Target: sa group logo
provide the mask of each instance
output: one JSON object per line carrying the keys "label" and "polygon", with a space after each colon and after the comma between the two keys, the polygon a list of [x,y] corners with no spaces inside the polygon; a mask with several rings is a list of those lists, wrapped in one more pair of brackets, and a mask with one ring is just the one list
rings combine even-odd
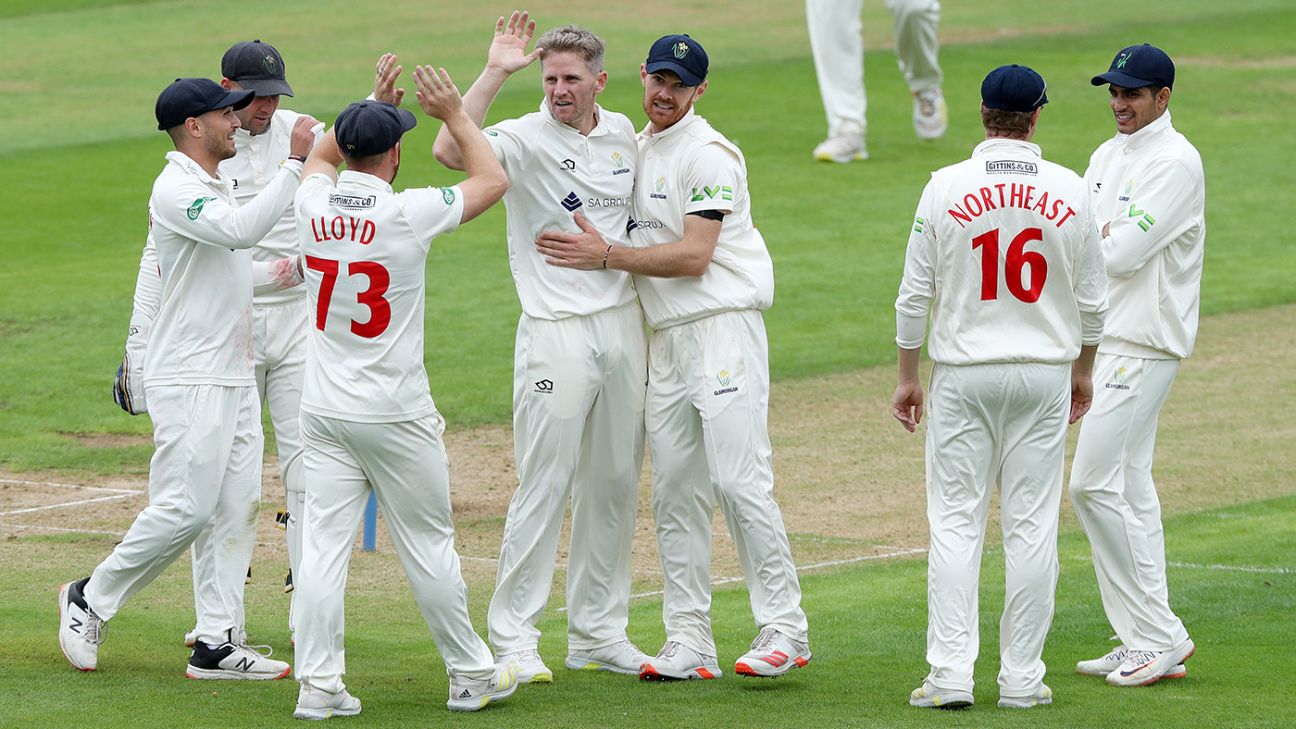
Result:
{"label": "sa group logo", "polygon": [[561,200],[562,205],[568,212],[573,212],[582,206],[582,201],[572,190],[566,197]]}

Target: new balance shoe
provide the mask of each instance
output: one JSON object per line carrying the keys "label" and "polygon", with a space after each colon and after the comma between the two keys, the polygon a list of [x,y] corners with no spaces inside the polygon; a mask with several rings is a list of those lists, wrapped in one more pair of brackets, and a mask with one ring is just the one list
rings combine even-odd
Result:
{"label": "new balance shoe", "polygon": [[795,668],[803,667],[809,663],[812,656],[807,644],[796,641],[771,627],[762,629],[751,645],[751,649],[736,661],[735,672],[741,675],[764,677],[774,677],[779,676]]}
{"label": "new balance shoe", "polygon": [[719,678],[722,674],[718,666],[716,657],[702,654],[678,642],[668,640],[655,658],[649,658],[641,667],[639,674],[640,680],[665,680],[712,679]]}
{"label": "new balance shoe", "polygon": [[343,689],[336,693],[328,692],[303,682],[299,691],[299,695],[293,715],[296,719],[322,720],[337,716],[353,716],[361,713],[361,702]]}
{"label": "new balance shoe", "polygon": [[515,669],[518,683],[553,683],[553,673],[543,662],[537,650],[532,649],[497,655],[495,663],[506,665],[512,663]]}
{"label": "new balance shoe", "polygon": [[639,674],[642,665],[651,658],[639,649],[629,640],[624,640],[608,646],[582,651],[571,650],[565,661],[567,668],[575,670],[594,670],[633,675]]}
{"label": "new balance shoe", "polygon": [[104,638],[106,624],[90,608],[81,593],[88,582],[89,577],[62,585],[59,591],[59,641],[62,652],[74,667],[82,671],[95,671],[97,667],[97,651]]}
{"label": "new balance shoe", "polygon": [[226,642],[218,646],[211,646],[201,640],[196,640],[185,674],[192,679],[253,680],[275,680],[287,676],[292,668],[288,663],[272,659],[269,646],[255,646],[266,649],[264,653],[247,644]]}
{"label": "new balance shoe", "polygon": [[948,122],[948,113],[946,103],[940,88],[934,88],[913,93],[913,110],[912,119],[915,132],[919,139],[926,140],[938,139],[946,133]]}
{"label": "new balance shoe", "polygon": [[846,131],[829,137],[814,148],[813,153],[814,160],[832,162],[843,164],[868,159],[868,154],[865,147],[863,131]]}
{"label": "new balance shoe", "polygon": [[1120,686],[1136,686],[1149,685],[1164,678],[1195,653],[1195,644],[1190,639],[1168,651],[1129,650],[1120,666],[1107,675],[1106,680],[1108,684]]}
{"label": "new balance shoe", "polygon": [[970,691],[939,689],[928,680],[924,680],[923,684],[912,692],[909,699],[910,705],[923,708],[954,709],[961,709],[971,706],[974,702],[973,696]]}
{"label": "new balance shoe", "polygon": [[1029,708],[1040,705],[1052,704],[1052,690],[1046,685],[1041,683],[1040,687],[1031,696],[1019,697],[1001,696],[998,702],[998,708]]}
{"label": "new balance shoe", "polygon": [[515,663],[497,664],[493,675],[486,679],[473,679],[450,672],[448,708],[453,711],[476,711],[493,702],[502,700],[513,694],[519,682]]}

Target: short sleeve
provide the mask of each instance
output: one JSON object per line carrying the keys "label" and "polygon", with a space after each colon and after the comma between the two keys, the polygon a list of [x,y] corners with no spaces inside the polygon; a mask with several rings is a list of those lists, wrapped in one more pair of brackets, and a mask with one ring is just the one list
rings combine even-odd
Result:
{"label": "short sleeve", "polygon": [[735,197],[745,192],[745,171],[739,158],[720,143],[707,144],[698,150],[685,172],[682,189],[685,193],[685,214],[707,210],[729,213],[733,211]]}
{"label": "short sleeve", "polygon": [[527,146],[521,132],[521,125],[517,119],[509,119],[483,129],[483,134],[494,152],[497,159],[507,174],[511,176],[522,168],[525,161]]}
{"label": "short sleeve", "polygon": [[416,237],[425,245],[429,245],[432,239],[439,235],[450,232],[457,228],[462,219],[464,208],[463,194],[458,186],[441,188],[433,187],[410,189],[398,194],[400,205]]}

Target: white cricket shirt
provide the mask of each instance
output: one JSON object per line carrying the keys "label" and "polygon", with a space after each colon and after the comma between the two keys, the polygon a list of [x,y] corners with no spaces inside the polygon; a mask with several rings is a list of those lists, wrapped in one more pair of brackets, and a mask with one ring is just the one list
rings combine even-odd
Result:
{"label": "white cricket shirt", "polygon": [[235,204],[226,180],[210,177],[197,163],[177,150],[166,154],[167,164],[155,181],[150,199],[150,234],[154,243],[161,280],[161,298],[151,332],[145,361],[144,378],[145,386],[185,384],[254,385],[252,323],[253,263],[250,251],[276,223],[292,201],[302,166],[297,162],[284,163],[259,197],[240,207]]}
{"label": "white cricket shirt", "polygon": [[904,273],[897,301],[897,345],[910,350],[923,343],[923,323],[931,315],[929,354],[934,362],[959,365],[1005,362],[1065,363],[1077,359],[1082,344],[1100,343],[1107,288],[1098,235],[1083,180],[1074,172],[1042,159],[1039,146],[1020,140],[989,139],[976,146],[970,159],[934,172],[922,194],[908,242]]}
{"label": "white cricket shirt", "polygon": [[504,197],[510,267],[523,312],[530,317],[554,320],[576,315],[589,315],[626,305],[636,297],[628,273],[612,270],[583,271],[548,265],[534,244],[541,231],[581,232],[572,215],[580,211],[610,243],[624,244],[635,177],[635,147],[633,127],[626,116],[597,107],[597,124],[588,136],[554,119],[543,101],[539,111],[487,127],[483,132],[509,178],[510,186]]}
{"label": "white cricket shirt", "polygon": [[372,175],[348,170],[342,172],[335,185],[326,175],[312,175],[302,182],[295,204],[300,251],[303,258],[311,323],[301,404],[303,412],[354,422],[400,422],[435,413],[424,364],[425,265],[432,238],[457,228],[463,215],[463,200],[460,188],[415,188],[395,194],[389,184]]}
{"label": "white cricket shirt", "polygon": [[773,303],[774,283],[772,262],[762,236],[752,223],[745,162],[740,150],[691,109],[681,120],[666,130],[651,135],[647,127],[638,135],[638,169],[629,245],[646,248],[683,239],[685,215],[695,211],[714,210],[726,213],[711,262],[702,276],[670,278],[635,275],[634,280],[648,323],[655,329],[686,323],[721,311],[767,310]]}
{"label": "white cricket shirt", "polygon": [[1160,118],[1131,135],[1119,134],[1099,147],[1092,156],[1085,177],[1099,229],[1110,222],[1109,236],[1101,242],[1110,283],[1110,310],[1101,352],[1154,359],[1185,358],[1191,354],[1197,331],[1206,228],[1204,173],[1199,153],[1172,125],[1168,110]]}

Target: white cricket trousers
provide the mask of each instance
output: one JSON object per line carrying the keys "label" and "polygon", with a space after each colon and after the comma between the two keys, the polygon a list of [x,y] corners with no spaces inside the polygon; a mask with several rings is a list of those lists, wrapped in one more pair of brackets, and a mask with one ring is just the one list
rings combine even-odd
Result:
{"label": "white cricket trousers", "polygon": [[985,527],[994,485],[999,484],[1005,567],[1004,609],[1000,624],[1000,668],[998,679],[1001,697],[1026,697],[1038,690],[1046,671],[1041,652],[1052,621],[1058,572],[1057,538],[1071,378],[1071,364],[1022,363],[957,366],[938,364],[933,368],[928,406],[926,456],[929,527],[927,659],[931,668],[928,680],[939,689],[973,691],[973,667],[979,651],[978,588]]}
{"label": "white cricket trousers", "polygon": [[558,542],[569,497],[573,511],[567,574],[568,650],[590,650],[625,640],[632,575],[632,549],[644,445],[643,411],[647,373],[645,327],[638,302],[594,315],[548,320],[521,316],[517,330],[514,378],[514,442],[519,484],[509,504],[498,564],[496,589],[488,611],[489,638],[498,655],[536,647],[541,634],[535,626],[550,596]]}
{"label": "white cricket trousers", "polygon": [[154,429],[155,451],[149,467],[149,504],[136,518],[119,545],[94,571],[84,593],[88,603],[100,618],[110,620],[134,593],[153,580],[189,546],[209,554],[212,564],[207,584],[194,586],[205,598],[196,602],[198,638],[216,646],[226,641],[227,631],[243,626],[244,580],[252,554],[260,498],[262,439],[259,403],[254,386],[168,385],[148,387],[146,393]]}
{"label": "white cricket trousers", "polygon": [[343,690],[342,675],[346,672],[344,645],[344,593],[351,554],[371,487],[375,493],[395,550],[413,588],[414,596],[448,670],[474,679],[492,676],[494,668],[489,648],[473,630],[468,613],[466,591],[454,542],[447,459],[442,440],[444,420],[436,413],[411,421],[388,423],[360,423],[301,413],[304,450],[305,501],[302,522],[302,558],[293,601],[296,676],[302,682],[333,693]]}
{"label": "white cricket trousers", "polygon": [[[861,13],[863,0],[806,0],[806,16],[812,54],[829,129],[829,137],[852,131],[862,133],[866,127],[866,99],[863,68],[864,54]],[[897,61],[912,93],[939,87],[942,82],[942,73],[938,63],[939,46],[937,32],[940,16],[940,3],[936,0],[887,0],[886,5],[893,15]]]}
{"label": "white cricket trousers", "polygon": [[[304,295],[282,303],[253,306],[254,365],[259,402],[268,408],[276,440],[280,475],[285,489],[286,510],[289,515],[286,532],[290,567],[296,572],[300,559],[300,537],[296,515],[300,513],[302,494],[302,450],[299,419],[305,360],[308,304]],[[205,530],[191,552],[196,612],[201,612],[203,603],[214,599],[215,550],[205,548],[211,541]],[[243,629],[245,624],[241,603],[236,627]]]}
{"label": "white cricket trousers", "polygon": [[1177,647],[1189,638],[1186,628],[1169,607],[1164,539],[1160,507],[1152,475],[1152,466],[1158,417],[1178,370],[1179,359],[1153,360],[1100,353],[1095,366],[1093,404],[1082,425],[1072,468],[1069,489],[1078,518],[1090,540],[1099,591],[1108,620],[1120,640],[1130,649],[1162,651]]}
{"label": "white cricket trousers", "polygon": [[808,642],[808,622],[800,605],[801,592],[784,523],[773,493],[772,453],[767,425],[769,387],[767,338],[761,312],[748,310],[713,314],[702,319],[654,331],[649,344],[649,381],[646,418],[653,463],[653,504],[664,583],[663,616],[668,641],[677,641],[703,654],[717,656],[710,623],[711,589],[711,521],[717,498],[732,535],[749,592],[750,607],[758,627],[773,627],[797,641]]}

